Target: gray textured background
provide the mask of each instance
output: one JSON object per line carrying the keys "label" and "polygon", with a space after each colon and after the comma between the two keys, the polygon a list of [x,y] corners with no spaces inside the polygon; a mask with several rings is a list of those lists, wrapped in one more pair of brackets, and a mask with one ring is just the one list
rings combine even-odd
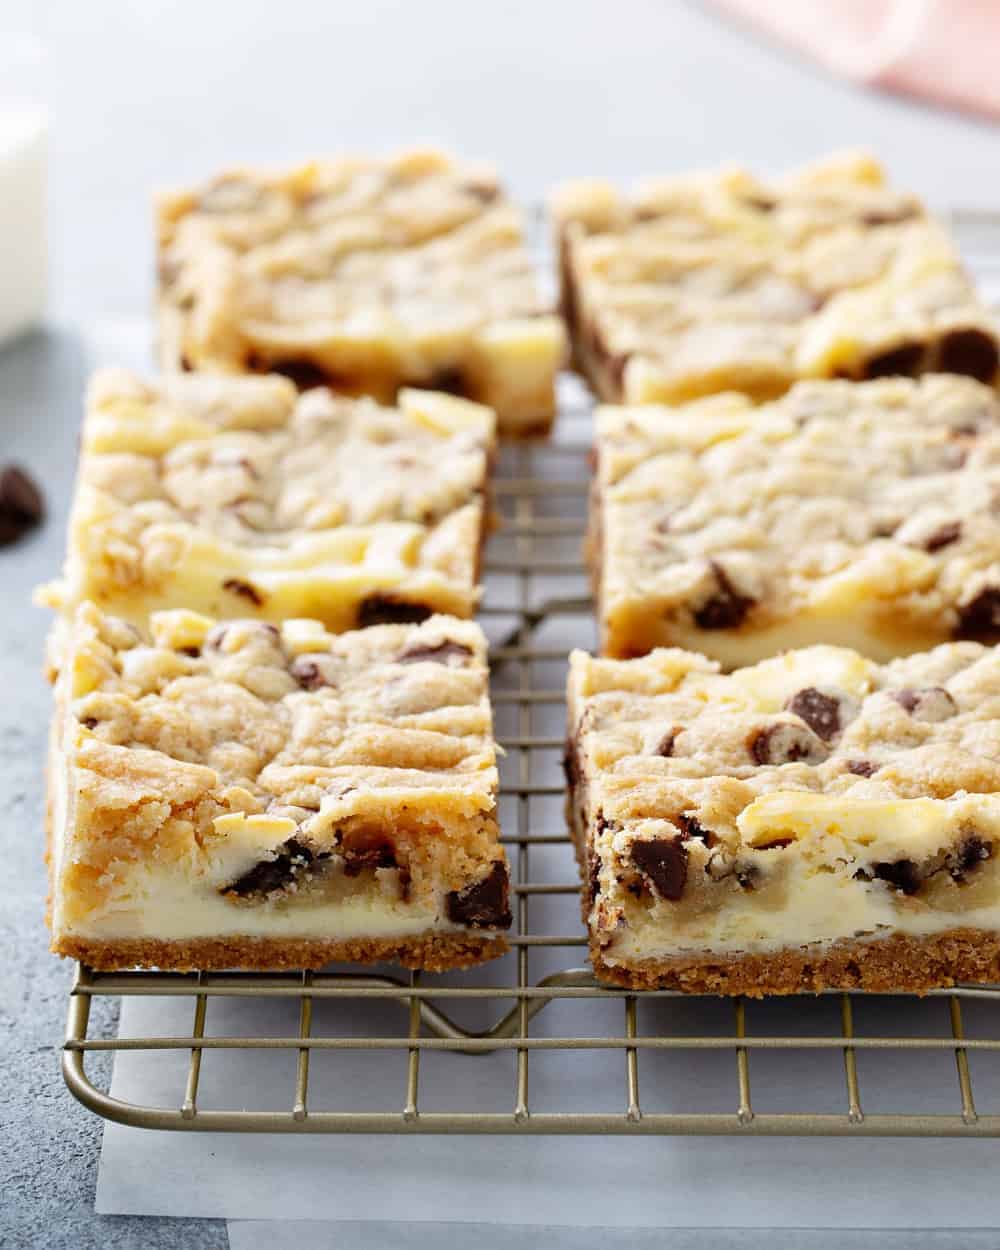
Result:
{"label": "gray textured background", "polygon": [[[279,161],[315,153],[433,141],[497,161],[519,194],[535,197],[557,177],[582,173],[628,175],[735,159],[774,169],[836,146],[866,145],[883,155],[896,177],[935,201],[984,205],[1000,201],[998,128],[833,82],[692,4],[669,0],[414,0],[409,1],[265,0],[0,0],[0,31],[29,30],[46,40],[50,54],[47,90],[53,118],[51,153],[52,328],[0,352],[0,434],[3,456],[31,465],[46,486],[51,514],[43,531],[0,557],[0,834],[5,872],[0,917],[0,1247],[217,1249],[228,1242],[222,1223],[97,1217],[91,1212],[101,1126],[64,1092],[57,1070],[69,970],[48,956],[41,918],[45,889],[41,861],[42,765],[49,696],[39,671],[46,614],[27,606],[31,587],[57,569],[73,465],[80,390],[87,365],[80,332],[106,343],[148,307],[152,263],[147,211],[148,191],[242,160]],[[370,1229],[338,1233],[339,1250],[376,1244]],[[823,1240],[824,1249],[864,1243],[844,1234]],[[961,1245],[995,1245],[994,1236],[963,1234]],[[728,1246],[767,1244],[729,1236]]]}

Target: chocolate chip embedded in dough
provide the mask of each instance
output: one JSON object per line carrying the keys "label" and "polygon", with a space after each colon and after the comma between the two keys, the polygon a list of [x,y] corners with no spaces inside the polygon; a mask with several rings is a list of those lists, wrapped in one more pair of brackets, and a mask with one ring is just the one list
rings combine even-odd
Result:
{"label": "chocolate chip embedded in dough", "polygon": [[880,766],[872,761],[860,759],[847,761],[846,770],[851,774],[868,778],[878,771]]}
{"label": "chocolate chip embedded in dough", "polygon": [[316,661],[306,656],[299,656],[293,660],[289,666],[289,673],[304,690],[315,690],[332,684],[322,671]]}
{"label": "chocolate chip embedded in dough", "polygon": [[260,590],[245,580],[230,577],[223,582],[223,589],[231,593],[247,599],[256,606],[261,607],[265,601],[265,596]]}
{"label": "chocolate chip embedded in dough", "polygon": [[5,546],[17,541],[32,528],[40,523],[44,517],[45,509],[44,500],[40,489],[28,473],[16,465],[7,465],[0,472],[0,546]]}
{"label": "chocolate chip embedded in dough", "polygon": [[[456,667],[462,665],[474,653],[470,647],[452,640],[445,640],[436,644],[424,644],[417,642],[408,645],[396,658],[396,663],[407,664],[428,661]],[[451,664],[452,660],[458,661],[455,665]]]}
{"label": "chocolate chip embedded in dough", "polygon": [[943,721],[956,714],[958,710],[955,700],[947,690],[941,687],[927,687],[923,688],[901,688],[890,692],[890,697],[915,720],[931,723]]}
{"label": "chocolate chip embedded in dough", "polygon": [[983,331],[975,328],[954,329],[945,334],[940,341],[938,367],[940,371],[966,375],[984,383],[991,382],[996,375],[1000,357],[996,340]]}
{"label": "chocolate chip embedded in dough", "polygon": [[1000,587],[987,586],[968,602],[959,608],[959,618],[955,633],[956,638],[976,641],[991,645],[1000,642]]}
{"label": "chocolate chip embedded in dough", "polygon": [[711,568],[716,584],[716,591],[694,611],[694,619],[699,628],[709,630],[735,628],[742,624],[755,601],[752,597],[741,594],[736,590],[722,566],[712,560]]}
{"label": "chocolate chip embedded in dough", "polygon": [[873,877],[887,882],[906,895],[913,895],[918,891],[922,880],[914,861],[905,858],[896,861],[888,862],[878,862],[872,865]]}
{"label": "chocolate chip embedded in dough", "polygon": [[423,385],[426,389],[445,393],[460,397],[467,396],[469,389],[468,381],[462,369],[457,366],[450,366],[437,369]]}
{"label": "chocolate chip embedded in dough", "polygon": [[387,835],[379,831],[353,830],[342,833],[338,849],[344,860],[344,872],[349,877],[355,877],[365,869],[394,868],[398,866],[395,844]]}
{"label": "chocolate chip embedded in dough", "polygon": [[823,741],[829,741],[839,733],[842,727],[841,720],[841,702],[836,698],[826,694],[813,687],[807,687],[799,691],[786,702],[785,709],[800,717]]}
{"label": "chocolate chip embedded in dough", "polygon": [[631,858],[636,867],[651,884],[656,893],[665,900],[676,901],[682,897],[687,876],[689,854],[680,837],[637,840],[631,844]]}
{"label": "chocolate chip embedded in dough", "polygon": [[993,853],[993,844],[985,841],[973,833],[966,837],[953,854],[947,858],[947,868],[953,879],[959,882],[963,881],[968,873],[984,861],[992,857]]}
{"label": "chocolate chip embedded in dough", "polygon": [[362,600],[358,608],[358,627],[364,628],[379,624],[416,624],[428,619],[432,614],[432,609],[423,604],[408,602],[373,593]]}
{"label": "chocolate chip embedded in dough", "polygon": [[913,342],[905,342],[867,358],[861,364],[861,376],[866,379],[874,379],[892,376],[915,376],[924,358],[925,350],[923,343]]}
{"label": "chocolate chip embedded in dough", "polygon": [[242,898],[258,895],[263,897],[288,888],[298,876],[308,870],[316,858],[310,848],[294,837],[284,843],[273,858],[260,861],[240,877],[219,891],[224,894],[233,894]]}
{"label": "chocolate chip embedded in dough", "polygon": [[698,818],[692,815],[682,813],[677,816],[674,821],[682,830],[686,838],[700,840],[708,846],[714,846],[718,840],[716,834],[702,825]]}
{"label": "chocolate chip embedded in dough", "polygon": [[599,856],[592,854],[589,857],[588,880],[588,888],[591,905],[595,903],[600,891],[600,883],[601,861]]}
{"label": "chocolate chip embedded in dough", "polygon": [[795,762],[818,764],[827,758],[829,750],[820,738],[807,727],[790,722],[778,722],[763,727],[752,734],[746,743],[753,761],[759,765],[779,765]]}
{"label": "chocolate chip embedded in dough", "polygon": [[448,917],[452,922],[474,928],[506,929],[510,926],[512,919],[509,903],[509,878],[505,863],[498,859],[485,877],[461,890],[449,892],[445,899]]}
{"label": "chocolate chip embedded in dough", "polygon": [[655,747],[653,753],[664,758],[670,758],[673,754],[675,744],[682,730],[678,728],[674,728],[664,734]]}
{"label": "chocolate chip embedded in dough", "polygon": [[926,552],[933,553],[958,541],[962,533],[962,526],[960,520],[941,524],[925,537],[921,545]]}

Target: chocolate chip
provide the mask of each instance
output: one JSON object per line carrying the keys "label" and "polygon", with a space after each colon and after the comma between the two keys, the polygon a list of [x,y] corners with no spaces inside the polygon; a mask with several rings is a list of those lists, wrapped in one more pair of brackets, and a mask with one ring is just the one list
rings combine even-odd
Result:
{"label": "chocolate chip", "polygon": [[922,881],[916,866],[912,860],[904,858],[893,862],[877,862],[872,867],[874,877],[889,883],[906,895],[914,895],[918,890]]}
{"label": "chocolate chip", "polygon": [[682,830],[686,838],[700,840],[708,846],[714,845],[717,841],[717,835],[712,831],[705,828],[695,816],[681,813],[677,816],[674,821]]}
{"label": "chocolate chip", "polygon": [[854,775],[865,777],[870,777],[879,770],[879,765],[871,761],[858,759],[848,761],[846,765],[847,771]]}
{"label": "chocolate chip", "polygon": [[1000,588],[987,586],[966,604],[959,607],[959,617],[955,634],[957,638],[977,641],[987,644],[995,644],[1000,642]]}
{"label": "chocolate chip", "polygon": [[442,392],[461,397],[466,395],[468,391],[467,379],[459,366],[441,367],[435,371],[425,385],[429,390]]}
{"label": "chocolate chip", "polygon": [[916,342],[904,342],[892,348],[870,357],[862,363],[862,378],[873,379],[889,376],[915,376],[924,357],[924,345]]}
{"label": "chocolate chip", "polygon": [[901,688],[890,692],[890,697],[912,717],[917,720],[932,723],[942,721],[949,718],[957,713],[957,704],[948,691],[940,687],[927,687],[925,688]]}
{"label": "chocolate chip", "polygon": [[996,374],[1000,357],[996,341],[989,335],[979,329],[967,328],[949,331],[940,341],[938,367],[940,371],[966,375],[984,383],[991,382]]}
{"label": "chocolate chip", "polygon": [[800,761],[810,764],[818,764],[828,757],[828,749],[815,733],[803,726],[787,722],[776,722],[759,729],[748,740],[747,744],[750,755],[758,765],[779,765]]}
{"label": "chocolate chip", "polygon": [[600,892],[600,882],[601,862],[599,856],[591,853],[589,860],[588,882],[589,898],[592,905],[596,900]]}
{"label": "chocolate chip", "polygon": [[743,202],[760,212],[765,213],[771,213],[778,205],[778,201],[775,197],[762,193],[753,192],[742,195]]}
{"label": "chocolate chip", "polygon": [[308,847],[293,837],[283,844],[274,858],[261,861],[242,876],[221,889],[220,893],[237,895],[242,898],[255,895],[265,896],[284,889],[295,882],[296,878],[318,858],[326,858],[326,856],[315,856]]}
{"label": "chocolate chip", "polygon": [[924,550],[930,553],[937,551],[958,541],[961,536],[962,530],[961,521],[943,523],[925,538],[922,544]]}
{"label": "chocolate chip", "polygon": [[905,205],[895,208],[890,208],[869,211],[862,214],[860,219],[863,224],[870,227],[898,224],[911,219],[917,215],[917,211],[913,205]]}
{"label": "chocolate chip", "polygon": [[232,578],[223,581],[223,589],[229,592],[247,599],[256,606],[262,606],[265,600],[264,594],[250,583],[240,579]]}
{"label": "chocolate chip", "polygon": [[393,868],[398,866],[395,851],[395,845],[386,835],[378,831],[357,830],[342,833],[338,850],[345,860],[344,871],[348,877],[356,877],[364,869]]}
{"label": "chocolate chip", "polygon": [[717,588],[716,592],[701,605],[694,613],[694,619],[699,628],[707,630],[725,629],[738,627],[744,620],[755,601],[750,597],[741,594],[734,588],[725,571],[720,565],[712,560],[711,567]]}
{"label": "chocolate chip", "polygon": [[797,692],[785,705],[786,709],[801,718],[823,741],[829,741],[841,730],[840,704],[839,700],[823,693],[816,688],[808,687]]}
{"label": "chocolate chip", "polygon": [[422,622],[432,615],[432,610],[424,604],[412,603],[373,593],[361,601],[358,610],[358,626],[363,628],[379,624],[414,624]]}
{"label": "chocolate chip", "polygon": [[85,728],[92,731],[99,723],[98,718],[90,716],[81,719],[80,724]]}
{"label": "chocolate chip", "polygon": [[982,862],[992,857],[994,844],[985,842],[976,835],[968,835],[952,855],[947,858],[947,869],[954,880],[962,881],[970,870]]}
{"label": "chocolate chip", "polygon": [[26,471],[15,465],[7,465],[0,472],[0,547],[15,543],[29,530],[41,522],[44,517],[45,508],[42,493],[34,481]]}
{"label": "chocolate chip", "polygon": [[687,877],[689,855],[680,837],[667,838],[656,838],[634,841],[631,846],[631,858],[636,867],[649,881],[658,895],[665,900],[676,901],[682,897]]}
{"label": "chocolate chip", "polygon": [[300,392],[329,385],[332,379],[330,375],[320,366],[309,360],[299,359],[297,360],[279,360],[270,362],[267,371],[283,376],[292,382]]}
{"label": "chocolate chip", "polygon": [[414,643],[409,645],[396,658],[397,663],[406,664],[427,661],[449,665],[453,659],[457,660],[457,666],[463,665],[473,653],[472,648],[449,639],[437,644],[428,644]]}
{"label": "chocolate chip", "polygon": [[740,887],[746,890],[750,890],[754,889],[755,882],[759,875],[759,871],[755,864],[744,862],[738,862],[734,868],[734,875]]}
{"label": "chocolate chip", "polygon": [[509,880],[506,865],[498,859],[485,877],[459,891],[450,891],[446,897],[447,915],[452,922],[474,928],[508,928],[512,921],[509,903]]}
{"label": "chocolate chip", "polygon": [[484,204],[492,203],[499,197],[500,191],[496,184],[484,181],[474,181],[470,180],[461,184],[461,190]]}
{"label": "chocolate chip", "polygon": [[676,741],[682,731],[681,729],[675,728],[667,732],[660,740],[654,749],[653,753],[659,756],[667,758],[672,756]]}
{"label": "chocolate chip", "polygon": [[563,771],[566,779],[567,786],[572,789],[579,783],[581,774],[580,768],[578,740],[571,738],[566,743],[562,760]]}
{"label": "chocolate chip", "polygon": [[289,673],[304,690],[314,690],[331,685],[315,661],[305,656],[301,656],[294,659],[289,666]]}

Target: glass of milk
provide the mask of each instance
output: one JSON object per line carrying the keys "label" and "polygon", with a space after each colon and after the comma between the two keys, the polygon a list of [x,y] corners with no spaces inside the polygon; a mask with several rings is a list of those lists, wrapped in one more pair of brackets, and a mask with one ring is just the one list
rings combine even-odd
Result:
{"label": "glass of milk", "polygon": [[46,101],[47,60],[42,46],[30,36],[0,34],[0,343],[40,323],[45,309],[47,277],[46,166],[48,121]]}

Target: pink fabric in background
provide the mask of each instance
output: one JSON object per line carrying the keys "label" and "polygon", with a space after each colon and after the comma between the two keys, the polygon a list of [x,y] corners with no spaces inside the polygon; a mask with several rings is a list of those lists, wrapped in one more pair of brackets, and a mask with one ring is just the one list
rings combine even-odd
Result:
{"label": "pink fabric in background", "polygon": [[865,83],[919,96],[1000,119],[1000,0],[715,0],[716,4],[814,58],[834,72]]}

